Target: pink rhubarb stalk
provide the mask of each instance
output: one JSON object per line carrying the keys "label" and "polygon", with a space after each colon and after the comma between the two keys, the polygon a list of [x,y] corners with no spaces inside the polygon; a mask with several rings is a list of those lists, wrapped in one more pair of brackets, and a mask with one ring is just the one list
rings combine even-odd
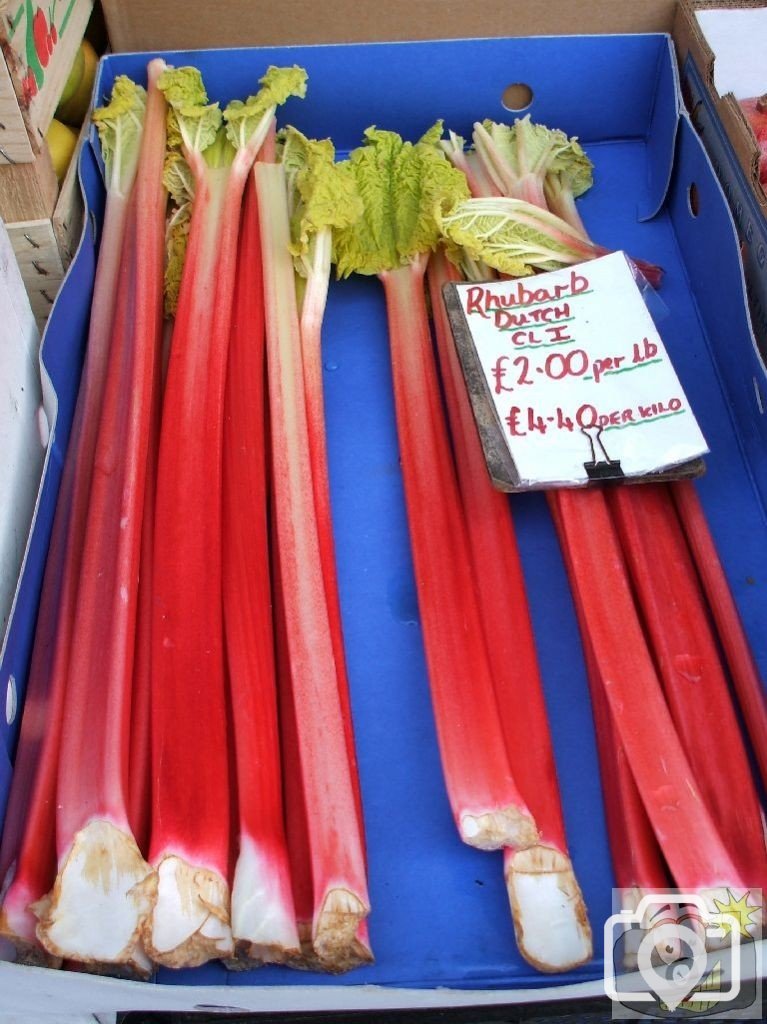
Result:
{"label": "pink rhubarb stalk", "polygon": [[225,397],[223,492],[223,592],[226,651],[238,780],[237,795],[239,846],[232,891],[232,929],[237,960],[246,963],[283,962],[299,952],[284,825],[274,661],[267,518],[265,412],[265,334],[260,234],[255,184],[249,176],[243,206]]}
{"label": "pink rhubarb stalk", "polygon": [[[359,221],[335,232],[335,258],[341,277],[354,272],[377,275],[383,284],[387,308],[396,419],[411,546],[428,674],[446,789],[459,834],[469,844],[482,849],[498,849],[506,845],[531,846],[537,842],[539,832],[512,776],[500,723],[473,580],[468,541],[441,402],[424,295],[427,256],[441,238],[437,211],[464,198],[468,190],[464,176],[449,163],[438,144],[443,127],[438,122],[416,143],[405,142],[395,133],[369,127],[364,144],[353,151],[347,161],[364,207]],[[402,218],[382,218],[380,211],[402,208]]]}
{"label": "pink rhubarb stalk", "polygon": [[100,127],[104,148],[107,196],[82,378],[60,488],[44,578],[22,723],[0,852],[0,934],[14,942],[20,959],[30,962],[51,962],[51,955],[44,950],[36,935],[37,919],[30,907],[46,895],[56,876],[55,809],[60,739],[66,704],[66,683],[96,444],[117,296],[130,286],[125,279],[118,286],[124,238],[144,116],[145,93],[126,80],[118,78],[112,104],[93,114]]}
{"label": "pink rhubarb stalk", "polygon": [[281,165],[256,164],[256,178],[262,231],[275,521],[284,619],[297,725],[300,770],[306,806],[313,891],[312,944],[320,959],[331,964],[347,953],[361,921],[369,912],[363,836],[360,829],[333,648],[317,526],[293,264],[288,250],[290,242],[285,172]]}
{"label": "pink rhubarb stalk", "polygon": [[[732,855],[743,878],[753,887],[764,888],[767,883],[767,864],[759,801],[702,595],[668,489],[662,485],[647,484],[637,488],[615,488],[609,492],[609,504],[614,517],[671,714],[697,782],[721,836],[738,837]],[[723,773],[710,754],[714,743],[727,750],[727,772]]]}
{"label": "pink rhubarb stalk", "polygon": [[165,144],[165,102],[156,85],[165,63],[157,59],[149,64],[146,116],[134,194],[134,216],[125,256],[133,284],[118,308],[98,434],[67,681],[68,712],[62,729],[57,792],[58,875],[50,895],[37,906],[40,939],[52,954],[93,964],[127,964],[145,972],[149,967],[138,944],[140,928],[151,901],[153,878],[132,836],[127,811],[131,688],[146,464],[161,332],[162,274],[165,198],[161,175]]}
{"label": "pink rhubarb stalk", "polygon": [[741,876],[707,808],[677,734],[639,620],[619,544],[603,492],[599,488],[554,492],[563,545],[569,559],[576,599],[612,715],[612,719],[648,815],[677,887],[701,894],[711,911],[715,911],[714,897],[727,899],[727,888],[744,891],[749,881]]}
{"label": "pink rhubarb stalk", "polygon": [[759,769],[763,785],[767,785],[767,697],[727,579],[694,484],[680,481],[670,486],[670,492],[715,624]]}
{"label": "pink rhubarb stalk", "polygon": [[[558,512],[557,495],[551,494],[549,506],[556,525],[569,577],[581,634],[592,705],[608,836],[614,873],[620,893],[622,910],[635,914],[643,895],[662,893],[673,884],[644,807],[623,748],[612,722],[610,710],[604,690],[604,683],[589,637],[573,574],[572,564]],[[677,919],[670,905],[655,905],[653,916],[644,922],[644,928],[658,927]],[[659,931],[655,945],[661,958],[667,961],[679,950],[679,942]],[[636,937],[627,935],[624,964],[627,969],[635,969],[638,943],[642,936],[641,932]]]}
{"label": "pink rhubarb stalk", "polygon": [[184,154],[195,181],[190,229],[179,293],[163,407],[155,517],[154,599],[152,678],[154,713],[152,734],[153,788],[150,860],[159,875],[157,899],[144,938],[152,959],[167,966],[194,966],[232,953],[229,880],[230,831],[227,714],[224,668],[222,589],[222,479],[223,411],[242,196],[255,156],[271,126],[277,103],[305,89],[305,74],[298,69],[268,69],[260,92],[245,103],[234,102],[225,109],[226,130],[217,105],[210,105],[198,71],[184,67],[165,75],[160,83],[171,105]]}
{"label": "pink rhubarb stalk", "polygon": [[442,298],[442,286],[461,277],[440,249],[429,258],[428,279],[440,366],[451,430],[459,488],[486,646],[511,770],[540,833],[539,843],[527,850],[506,849],[504,855],[505,873],[520,953],[542,971],[568,971],[592,957],[591,935],[584,902],[569,857],[548,721],[520,559],[507,496],[493,489]]}
{"label": "pink rhubarb stalk", "polygon": [[513,778],[502,733],[476,596],[465,524],[443,416],[423,295],[425,255],[406,266],[381,273],[387,304],[395,402],[408,519],[424,641],[444,774],[452,809],[462,839],[484,850],[513,845],[522,848],[537,844],[538,833],[531,814]]}

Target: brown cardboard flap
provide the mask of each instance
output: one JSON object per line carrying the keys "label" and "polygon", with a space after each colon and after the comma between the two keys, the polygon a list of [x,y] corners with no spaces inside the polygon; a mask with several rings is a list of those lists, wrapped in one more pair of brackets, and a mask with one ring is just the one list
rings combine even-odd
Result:
{"label": "brown cardboard flap", "polygon": [[715,56],[703,34],[696,17],[696,11],[711,9],[753,9],[767,6],[764,0],[680,0],[674,21],[673,36],[682,69],[688,56],[694,61],[714,102],[717,113],[728,136],[739,163],[750,182],[755,196],[763,212],[767,217],[767,198],[759,180],[759,151],[754,135],[738,102],[732,94],[719,95],[714,85],[714,70]]}
{"label": "brown cardboard flap", "polygon": [[475,0],[471,5],[457,0],[390,0],[386,3],[374,3],[369,0],[342,0],[338,3],[285,0],[277,5],[249,0],[230,0],[226,5],[168,0],[158,4],[152,0],[101,0],[113,50],[134,51],[321,43],[501,36],[662,32],[671,31],[675,0],[633,0],[629,3],[617,3],[613,0],[548,0],[547,4],[525,0]]}

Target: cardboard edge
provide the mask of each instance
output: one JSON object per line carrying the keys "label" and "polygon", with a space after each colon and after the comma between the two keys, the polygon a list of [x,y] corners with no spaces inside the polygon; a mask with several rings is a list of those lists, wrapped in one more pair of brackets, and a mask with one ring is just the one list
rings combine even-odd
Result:
{"label": "cardboard edge", "polygon": [[[267,1012],[271,1013],[331,1011],[338,1012],[407,1009],[439,1009],[516,1005],[548,1001],[571,1004],[582,999],[605,998],[606,979],[564,985],[519,989],[454,989],[447,987],[431,989],[367,985],[351,986],[219,986],[155,985],[19,965],[0,961],[0,989],[3,993],[3,1010],[10,1014],[78,1013],[87,1012],[97,1014],[127,1011]],[[763,980],[767,941],[759,940],[755,945],[755,970],[741,980]],[[646,991],[646,984],[638,972],[622,976],[622,991]]]}
{"label": "cardboard edge", "polygon": [[[651,191],[646,209],[638,209],[638,221],[649,221],[663,209],[669,189],[675,164],[675,155],[679,118],[684,108],[679,70],[673,41],[670,35],[665,35],[666,47],[660,56],[657,77],[656,97],[650,119],[650,131],[648,135],[648,143],[659,152],[655,158],[664,170],[658,173],[657,181]],[[670,128],[662,122],[665,111],[659,111],[657,97],[666,93],[661,87],[663,74],[670,74],[673,100],[673,122]],[[653,136],[657,134],[658,142],[652,143]]]}
{"label": "cardboard edge", "polygon": [[741,302],[754,355],[765,379],[765,387],[767,387],[767,364],[759,346],[753,327],[750,310],[747,285],[737,226],[723,185],[717,174],[710,156],[696,128],[693,115],[683,111],[682,116],[703,156],[710,169],[712,178],[728,213],[733,242],[737,252],[741,293]]}
{"label": "cardboard edge", "polygon": [[714,72],[715,56],[696,19],[696,11],[727,6],[749,8],[765,6],[762,0],[745,0],[732,4],[723,4],[721,0],[680,0],[675,17],[672,35],[677,50],[679,65],[683,66],[688,56],[695,63],[705,87],[710,96],[740,165],[748,180],[762,214],[767,218],[767,196],[759,181],[759,149],[754,135],[737,100],[731,93],[720,96],[714,84]]}

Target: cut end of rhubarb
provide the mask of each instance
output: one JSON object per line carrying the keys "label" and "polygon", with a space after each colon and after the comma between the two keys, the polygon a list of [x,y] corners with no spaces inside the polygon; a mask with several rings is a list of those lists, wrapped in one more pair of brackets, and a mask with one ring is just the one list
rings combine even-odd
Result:
{"label": "cut end of rhubarb", "polygon": [[155,972],[155,965],[146,954],[140,941],[138,941],[134,950],[132,960],[122,963],[100,963],[92,962],[86,965],[73,960],[64,964],[66,971],[80,971],[99,976],[108,977],[120,980],[143,981],[149,980]]}
{"label": "cut end of rhubarb", "polygon": [[494,811],[476,815],[465,813],[461,816],[459,824],[460,835],[464,842],[473,847],[487,851],[494,851],[507,846],[522,850],[536,845],[539,839],[539,833],[532,818],[514,805]]}
{"label": "cut end of rhubarb", "polygon": [[39,919],[37,934],[40,941],[53,956],[77,960],[83,963],[129,964],[134,962],[141,928],[152,904],[156,883],[154,872],[144,860],[133,838],[107,821],[93,820],[75,835],[74,841],[61,865],[52,892],[31,908]]}
{"label": "cut end of rhubarb", "polygon": [[176,855],[166,855],[159,862],[157,869],[158,878],[157,897],[152,916],[146,923],[143,937],[146,951],[157,964],[174,968],[199,966],[212,959],[229,957],[234,953],[229,917],[229,889],[223,878],[216,871],[192,865]]}
{"label": "cut end of rhubarb", "polygon": [[0,939],[7,941],[14,949],[14,962],[26,966],[45,967],[57,970],[61,965],[61,958],[52,956],[36,941],[31,941],[19,935],[12,927],[4,910],[0,910]]}
{"label": "cut end of rhubarb", "polygon": [[312,927],[311,922],[298,922],[299,953],[295,956],[286,961],[287,966],[296,970],[313,971],[322,972],[327,970],[320,960],[315,951],[312,942]]}
{"label": "cut end of rhubarb", "polygon": [[517,852],[506,859],[506,881],[518,947],[523,957],[539,971],[553,973],[568,971],[590,960],[593,952],[591,931],[582,894],[575,877],[571,861],[565,854],[548,847],[538,846]]}
{"label": "cut end of rhubarb", "polygon": [[44,949],[37,938],[37,920],[30,908],[30,904],[33,900],[28,888],[17,880],[9,880],[2,895],[2,906],[0,906],[0,939],[6,940],[15,950],[15,962],[28,966],[41,966],[57,968],[61,965],[61,958],[53,956]]}
{"label": "cut end of rhubarb", "polygon": [[291,948],[275,944],[270,945],[260,944],[237,938],[234,942],[234,956],[225,960],[225,966],[231,971],[245,971],[257,968],[266,964],[289,964],[301,954],[298,946]]}
{"label": "cut end of rhubarb", "polygon": [[312,944],[316,953],[326,970],[349,970],[345,965],[350,956],[350,952],[356,942],[356,936],[360,923],[370,910],[358,896],[343,888],[336,888],[328,891],[315,922]]}
{"label": "cut end of rhubarb", "polygon": [[321,959],[317,954],[312,943],[311,926],[308,922],[298,926],[300,945],[300,953],[286,961],[287,966],[297,970],[313,971],[325,973],[339,974],[374,963],[373,953],[366,938],[361,935],[362,929],[360,929],[348,948],[341,950],[332,962]]}
{"label": "cut end of rhubarb", "polygon": [[236,955],[258,963],[282,963],[299,954],[299,940],[295,920],[287,864],[275,856],[263,853],[253,841],[243,838],[235,872],[232,890],[231,919]]}

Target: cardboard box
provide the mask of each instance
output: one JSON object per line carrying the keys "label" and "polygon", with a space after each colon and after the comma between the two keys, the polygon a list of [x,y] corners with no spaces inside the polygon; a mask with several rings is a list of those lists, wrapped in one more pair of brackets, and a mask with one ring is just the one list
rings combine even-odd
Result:
{"label": "cardboard box", "polygon": [[448,0],[421,0],[417,5],[407,0],[378,3],[367,0],[346,0],[340,3],[287,0],[277,5],[249,0],[231,0],[224,8],[186,0],[167,0],[160,5],[149,0],[101,0],[111,45],[116,52],[345,42],[495,36],[513,36],[670,31],[676,0],[634,0],[630,3],[615,3],[610,0],[549,0],[544,4],[498,0],[480,0],[468,6]]}
{"label": "cardboard box", "polygon": [[[683,93],[695,125],[710,156],[731,208],[741,242],[742,257],[749,297],[754,332],[763,357],[767,360],[767,195],[759,182],[758,163],[759,155],[756,141],[737,100],[731,93],[720,96],[715,85],[715,56],[696,17],[697,12],[723,8],[733,10],[765,7],[763,0],[732,0],[726,4],[719,0],[682,0],[676,14],[673,35],[678,52]],[[767,70],[765,70],[763,89],[767,91]]]}
{"label": "cardboard box", "polygon": [[93,7],[93,0],[61,0],[45,8],[32,4],[30,0],[13,0],[3,5],[0,17],[0,45],[4,59],[0,63],[0,162],[12,165],[32,162],[43,147],[45,134],[58,103]]}
{"label": "cardboard box", "polygon": [[[398,460],[383,297],[375,280],[354,279],[332,285],[324,334],[325,402],[339,579],[368,841],[375,965],[336,979],[272,968],[231,975],[219,964],[181,973],[160,972],[155,986],[0,963],[0,1011],[24,1013],[168,1009],[292,1011],[488,1005],[601,994],[604,922],[611,912],[611,877],[588,692],[568,584],[542,494],[515,497],[513,507],[539,646],[571,852],[588,907],[595,938],[594,962],[559,978],[537,974],[516,952],[499,856],[473,851],[458,841],[442,782],[420,637]],[[752,346],[733,222],[704,150],[681,106],[670,40],[661,35],[615,37],[464,40],[169,54],[171,63],[197,62],[215,100],[246,93],[266,65],[299,62],[309,70],[310,92],[303,104],[292,100],[282,117],[313,136],[332,134],[342,152],[359,143],[363,129],[373,121],[415,139],[439,116],[464,136],[478,117],[509,118],[501,99],[510,80],[531,86],[531,116],[580,136],[595,164],[595,187],[582,199],[581,212],[595,240],[663,265],[666,277],[657,301],[662,335],[712,451],[700,492],[759,665],[766,671],[765,594],[747,581],[767,579],[767,556],[762,509],[767,498],[767,422],[759,396],[767,394],[767,379]],[[43,361],[55,417],[35,522],[0,663],[0,686],[13,677],[21,705],[46,547],[76,393],[94,268],[95,234],[104,204],[98,160],[87,147],[79,165],[89,208],[83,242],[60,294],[44,338]],[[101,100],[118,72],[142,78],[147,57],[133,54],[105,58],[97,93]],[[0,720],[0,818],[20,716]]]}

